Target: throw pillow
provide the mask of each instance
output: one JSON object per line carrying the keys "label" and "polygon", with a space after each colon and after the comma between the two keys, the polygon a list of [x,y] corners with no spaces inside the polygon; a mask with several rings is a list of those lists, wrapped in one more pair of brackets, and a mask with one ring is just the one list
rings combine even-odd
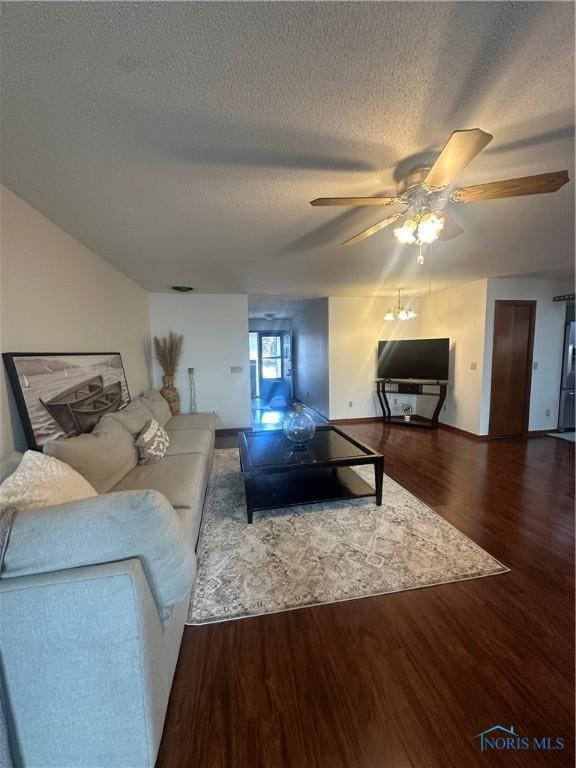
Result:
{"label": "throw pillow", "polygon": [[153,389],[141,397],[141,399],[151,412],[155,420],[163,427],[167,424],[168,421],[173,417],[169,405],[157,389]]}
{"label": "throw pillow", "polygon": [[24,455],[17,468],[0,486],[0,507],[12,506],[20,510],[26,510],[55,505],[95,496],[98,495],[90,483],[71,467],[57,459],[36,451],[28,450]]}
{"label": "throw pillow", "polygon": [[139,397],[133,400],[121,410],[109,414],[109,417],[119,422],[130,434],[134,436],[138,435],[154,415]]}
{"label": "throw pillow", "polygon": [[90,482],[99,493],[106,493],[122,480],[128,472],[136,466],[138,457],[132,436],[121,424],[109,415],[100,419],[91,433],[47,442],[43,447],[44,453],[59,459],[72,467]]}
{"label": "throw pillow", "polygon": [[138,464],[147,464],[159,460],[163,458],[170,443],[169,437],[165,429],[160,426],[156,420],[152,418],[135,441],[139,456]]}

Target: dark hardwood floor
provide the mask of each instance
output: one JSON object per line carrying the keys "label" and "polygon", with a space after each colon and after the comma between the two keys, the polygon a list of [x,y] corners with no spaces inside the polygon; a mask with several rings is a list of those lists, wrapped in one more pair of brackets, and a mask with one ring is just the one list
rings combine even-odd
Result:
{"label": "dark hardwood floor", "polygon": [[[384,453],[386,472],[510,568],[507,574],[417,590],[185,630],[158,762],[162,768],[442,768],[570,766],[574,765],[573,592],[574,445],[551,437],[519,438],[480,442],[446,430],[429,432],[369,423],[342,427]],[[518,735],[530,737],[564,737],[564,751],[481,751],[477,734],[497,724],[514,727]]]}

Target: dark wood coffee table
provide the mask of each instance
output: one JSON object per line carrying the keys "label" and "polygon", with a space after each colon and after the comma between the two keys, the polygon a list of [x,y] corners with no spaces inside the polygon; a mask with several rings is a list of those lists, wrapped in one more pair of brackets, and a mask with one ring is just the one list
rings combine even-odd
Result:
{"label": "dark wood coffee table", "polygon": [[[252,523],[254,511],[295,505],[319,503],[325,501],[376,496],[376,505],[381,506],[384,463],[383,456],[333,426],[322,426],[317,428],[314,436],[304,449],[296,449],[281,431],[244,431],[239,433],[240,459],[245,485],[248,523]],[[368,485],[351,467],[368,464],[374,465],[375,489]]]}

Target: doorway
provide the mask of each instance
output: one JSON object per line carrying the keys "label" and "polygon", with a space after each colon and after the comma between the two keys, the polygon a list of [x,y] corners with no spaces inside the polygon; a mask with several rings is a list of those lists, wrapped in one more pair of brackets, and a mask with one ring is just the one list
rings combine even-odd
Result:
{"label": "doorway", "polygon": [[260,405],[267,407],[277,402],[290,405],[292,401],[292,346],[291,335],[290,331],[250,331],[250,355],[251,393],[253,400],[257,399]]}
{"label": "doorway", "polygon": [[489,431],[490,437],[499,437],[523,435],[528,431],[536,306],[536,301],[495,300],[494,326]]}

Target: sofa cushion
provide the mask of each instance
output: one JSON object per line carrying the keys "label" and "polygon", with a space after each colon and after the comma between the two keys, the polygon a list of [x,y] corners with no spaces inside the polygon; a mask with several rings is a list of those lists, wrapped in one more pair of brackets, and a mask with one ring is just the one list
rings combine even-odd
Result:
{"label": "sofa cushion", "polygon": [[[3,579],[123,560],[139,557],[162,618],[167,615],[164,609],[184,599],[188,594],[195,572],[194,544],[185,533],[181,516],[174,511],[166,499],[155,491],[135,493],[107,494],[56,506],[18,512],[14,522],[4,562]],[[105,624],[105,607],[94,606],[94,610],[102,610],[102,617]],[[65,626],[66,618],[64,607],[61,621]]]}
{"label": "sofa cushion", "polygon": [[191,430],[182,430],[168,431],[170,442],[165,455],[177,455],[191,453],[199,453],[208,456],[211,454],[214,443],[214,434],[212,431],[203,429],[195,429]]}
{"label": "sofa cushion", "polygon": [[19,510],[38,508],[96,496],[96,491],[83,476],[66,463],[37,451],[28,450],[24,455],[14,472],[0,484],[0,507],[12,506]]}
{"label": "sofa cushion", "polygon": [[67,463],[83,476],[99,493],[105,493],[115,486],[137,463],[138,454],[131,435],[120,423],[110,417],[103,417],[91,433],[47,442],[43,448],[44,453]]}
{"label": "sofa cushion", "polygon": [[167,430],[179,430],[204,429],[215,430],[216,424],[216,415],[212,412],[204,413],[181,414],[171,417],[168,422],[164,425]]}
{"label": "sofa cushion", "polygon": [[110,414],[103,418],[114,419],[120,423],[128,432],[134,436],[139,435],[154,414],[139,397],[131,401],[126,407],[119,411]]}
{"label": "sofa cushion", "polygon": [[122,491],[151,489],[158,491],[164,495],[175,508],[186,507],[194,507],[203,501],[206,484],[209,459],[200,453],[166,456],[159,462],[146,465],[139,465],[135,467],[114,487],[113,491]]}
{"label": "sofa cushion", "polygon": [[168,421],[171,419],[172,415],[168,404],[159,391],[155,389],[151,389],[149,392],[143,395],[141,399],[146,407],[150,410],[152,414],[161,426],[165,427]]}

